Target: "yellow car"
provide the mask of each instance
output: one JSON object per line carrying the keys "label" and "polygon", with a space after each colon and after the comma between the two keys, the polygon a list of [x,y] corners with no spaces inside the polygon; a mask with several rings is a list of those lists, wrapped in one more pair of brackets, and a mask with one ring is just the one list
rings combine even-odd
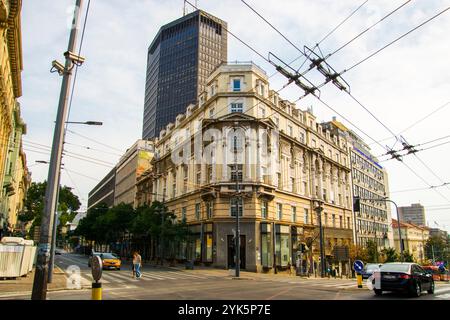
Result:
{"label": "yellow car", "polygon": [[91,267],[92,255],[98,256],[102,259],[103,269],[113,269],[120,270],[121,265],[121,261],[119,257],[116,255],[112,253],[108,253],[94,252],[89,259],[88,266]]}

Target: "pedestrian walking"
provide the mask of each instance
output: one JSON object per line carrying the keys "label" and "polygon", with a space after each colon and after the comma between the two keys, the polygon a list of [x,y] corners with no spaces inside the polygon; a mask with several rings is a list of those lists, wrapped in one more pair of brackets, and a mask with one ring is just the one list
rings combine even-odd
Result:
{"label": "pedestrian walking", "polygon": [[133,254],[133,262],[134,272],[136,279],[137,279],[141,278],[141,274],[140,270],[142,263],[142,259],[138,252],[136,250]]}

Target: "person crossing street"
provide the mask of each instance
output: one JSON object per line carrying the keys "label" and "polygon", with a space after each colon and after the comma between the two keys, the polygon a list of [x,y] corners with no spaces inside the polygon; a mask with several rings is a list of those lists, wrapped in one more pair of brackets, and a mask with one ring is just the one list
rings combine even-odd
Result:
{"label": "person crossing street", "polygon": [[136,278],[137,279],[141,278],[141,273],[140,269],[142,264],[142,259],[138,252],[136,250],[133,254],[133,264],[134,274]]}

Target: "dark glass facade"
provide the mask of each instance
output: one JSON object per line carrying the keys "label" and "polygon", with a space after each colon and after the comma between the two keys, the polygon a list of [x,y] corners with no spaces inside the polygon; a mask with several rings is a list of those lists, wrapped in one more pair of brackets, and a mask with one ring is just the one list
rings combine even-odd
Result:
{"label": "dark glass facade", "polygon": [[146,82],[143,122],[143,139],[148,139],[158,136],[160,131],[170,122],[174,122],[177,115],[185,112],[188,105],[197,103],[197,96],[205,90],[206,80],[210,73],[221,63],[227,61],[227,23],[200,10],[172,22],[162,27],[150,46],[148,52]]}

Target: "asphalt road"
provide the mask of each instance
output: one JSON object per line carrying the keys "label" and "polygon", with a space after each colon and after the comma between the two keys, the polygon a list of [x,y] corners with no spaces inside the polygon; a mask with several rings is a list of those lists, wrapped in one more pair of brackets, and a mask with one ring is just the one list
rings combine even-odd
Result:
{"label": "asphalt road", "polygon": [[[340,300],[381,300],[385,299],[430,300],[450,300],[450,284],[437,284],[435,294],[431,295],[424,292],[420,298],[412,298],[400,294],[386,293],[379,297],[367,288],[357,289],[355,280],[331,279],[303,279],[293,276],[264,275],[242,272],[242,279],[233,279],[226,270],[211,269],[207,270],[181,270],[176,268],[144,266],[142,279],[133,279],[130,264],[124,264],[120,271],[112,270],[102,271],[103,300],[115,299],[132,300],[152,299],[183,300],[210,300],[231,299],[268,300],[281,299]],[[62,269],[70,273],[70,267],[75,265],[80,268],[81,284],[87,289],[57,291],[48,293],[48,300],[89,300],[91,296],[90,285],[92,281],[90,269],[87,265],[87,257],[71,254],[56,255],[55,263]],[[29,296],[17,296],[8,298],[21,299],[29,299]]]}

